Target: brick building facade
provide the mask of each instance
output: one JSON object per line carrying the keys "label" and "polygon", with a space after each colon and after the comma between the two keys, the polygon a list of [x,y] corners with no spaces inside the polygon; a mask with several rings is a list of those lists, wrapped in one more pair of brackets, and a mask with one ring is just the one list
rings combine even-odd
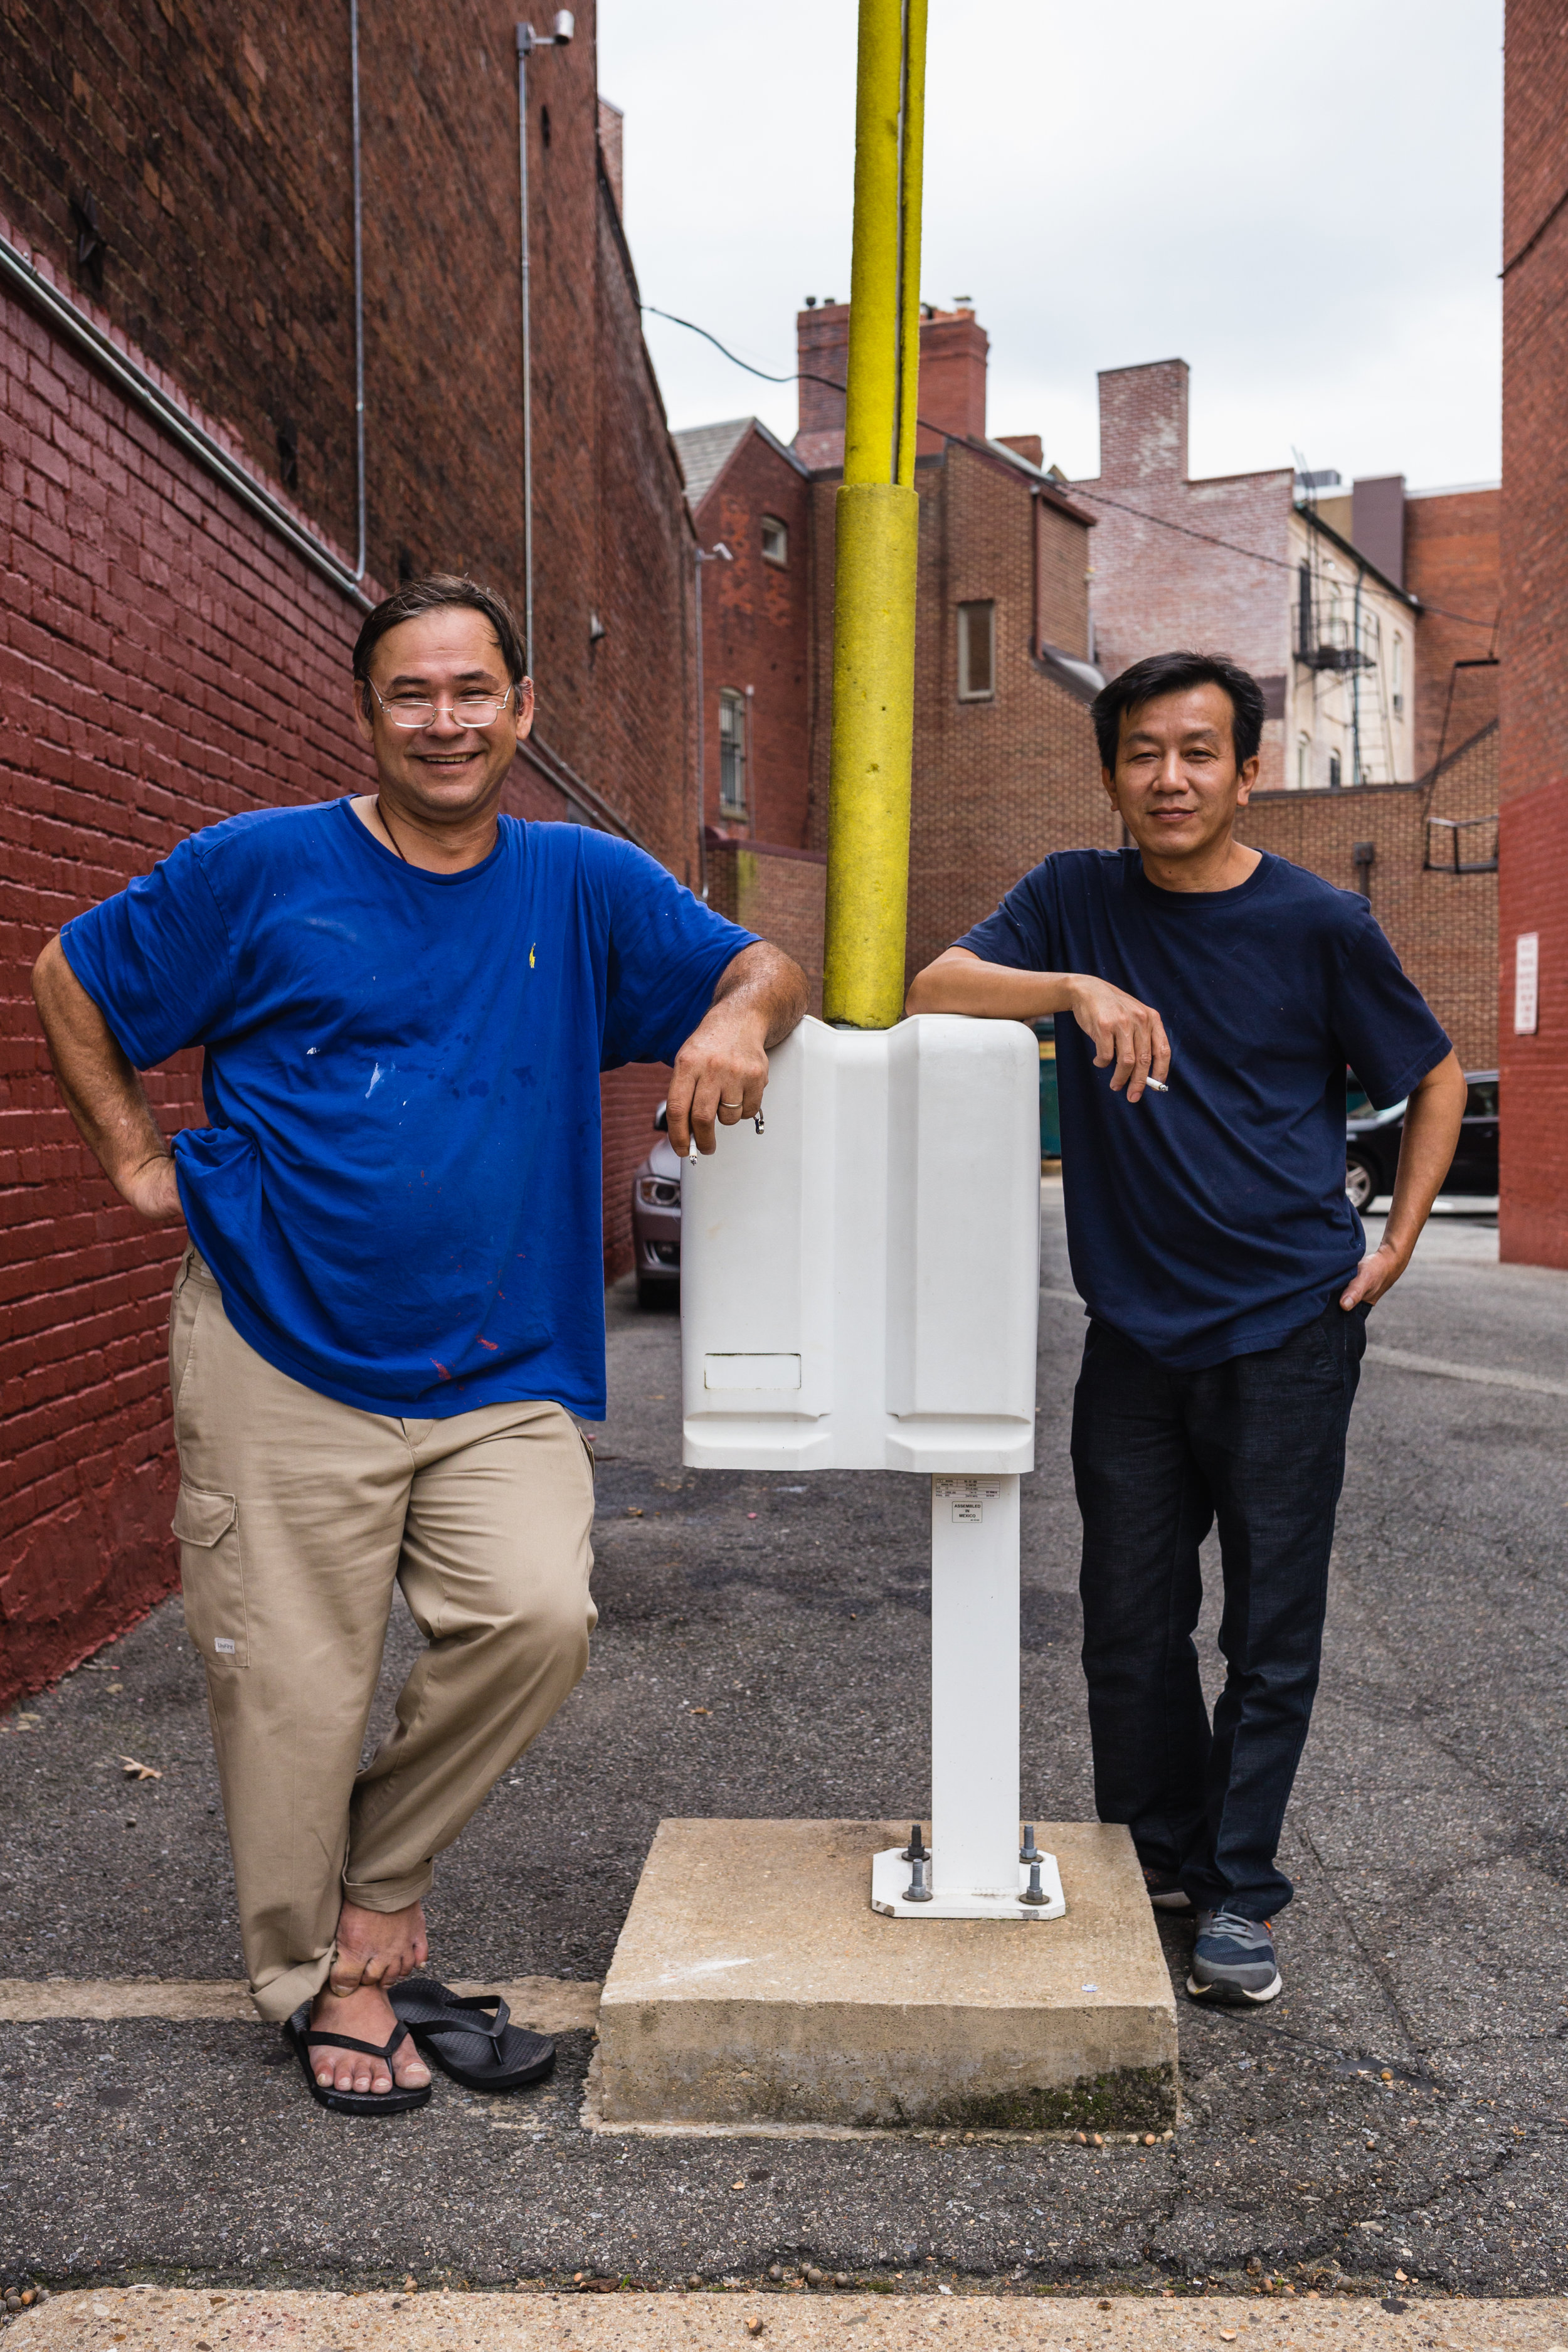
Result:
{"label": "brick building facade", "polygon": [[1363,890],[1470,1069],[1496,1065],[1498,669],[1492,658],[1500,601],[1498,492],[1493,485],[1407,495],[1398,476],[1357,482],[1346,491],[1330,476],[1303,488],[1290,468],[1194,479],[1188,470],[1189,374],[1184,362],[1172,359],[1100,375],[1100,474],[1072,485],[1073,495],[1096,515],[1091,610],[1095,659],[1109,676],[1152,651],[1186,644],[1231,655],[1258,677],[1267,698],[1260,782],[1242,823],[1242,836],[1344,887]]}
{"label": "brick building facade", "polygon": [[[5,845],[4,1023],[5,1468],[0,1476],[0,1698],[60,1670],[167,1589],[174,1570],[163,1328],[175,1234],[145,1229],[106,1187],[53,1093],[26,988],[27,965],[58,923],[147,868],[188,831],[246,809],[363,790],[370,771],[348,722],[347,657],[358,625],[351,79],[347,18],[297,5],[183,12],[57,4],[12,12],[0,139],[0,745]],[[690,533],[677,462],[643,344],[612,156],[600,150],[592,9],[582,10],[576,45],[541,58],[531,86],[539,741],[508,784],[513,814],[598,824],[643,842],[687,880],[697,876],[690,735]],[[520,602],[521,518],[517,129],[511,16],[480,0],[454,0],[435,39],[427,12],[398,0],[367,21],[362,57],[368,595],[413,570],[467,567]],[[605,1083],[606,1250],[629,1262],[626,1194],[664,1079],[652,1069]],[[167,1126],[203,1120],[193,1055],[152,1079]]]}
{"label": "brick building facade", "polygon": [[[1568,21],[1553,0],[1508,0],[1505,28],[1502,567],[1507,588],[1500,636],[1500,884],[1501,1253],[1505,1259],[1568,1267],[1568,448],[1562,428],[1563,383],[1568,379]],[[1515,1031],[1516,982],[1521,940],[1533,940],[1539,966],[1533,1025]]]}
{"label": "brick building facade", "polygon": [[[908,962],[911,973],[991,908],[1025,870],[1053,848],[1112,842],[1119,833],[1102,793],[1087,706],[1100,680],[1088,660],[1089,517],[1041,465],[1038,439],[995,441],[985,432],[987,338],[971,310],[923,314],[916,488],[921,500]],[[703,632],[709,872],[714,903],[779,940],[808,968],[819,1004],[830,745],[835,499],[842,464],[848,306],[830,303],[799,313],[800,428],[790,450],[751,418],[679,434],[701,549],[727,554],[704,566]],[[736,770],[721,740],[723,698],[742,709],[746,782],[743,802],[725,798]]]}

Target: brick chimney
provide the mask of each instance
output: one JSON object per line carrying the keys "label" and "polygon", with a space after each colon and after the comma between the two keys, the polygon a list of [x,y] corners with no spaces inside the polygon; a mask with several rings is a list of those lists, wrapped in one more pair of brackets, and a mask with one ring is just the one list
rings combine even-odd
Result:
{"label": "brick chimney", "polygon": [[829,389],[828,384],[843,385],[847,382],[849,305],[830,302],[797,312],[798,419],[795,448],[804,463],[812,468],[842,467],[846,405],[844,391]]}
{"label": "brick chimney", "polygon": [[1188,474],[1188,364],[1182,359],[1174,359],[1099,373],[1100,480],[1132,482],[1153,476],[1172,476],[1184,482]]}
{"label": "brick chimney", "polygon": [[[961,306],[952,311],[926,310],[921,319],[919,414],[924,423],[916,438],[918,455],[941,453],[946,434],[963,438],[984,438],[988,338],[971,310]],[[849,305],[834,303],[807,308],[796,314],[799,422],[795,448],[805,463],[816,469],[842,466],[846,395],[828,385],[845,383],[847,367]]]}
{"label": "brick chimney", "polygon": [[951,311],[931,310],[921,313],[919,415],[922,424],[917,438],[917,455],[941,452],[944,434],[976,440],[985,438],[988,338],[971,308],[961,305]]}

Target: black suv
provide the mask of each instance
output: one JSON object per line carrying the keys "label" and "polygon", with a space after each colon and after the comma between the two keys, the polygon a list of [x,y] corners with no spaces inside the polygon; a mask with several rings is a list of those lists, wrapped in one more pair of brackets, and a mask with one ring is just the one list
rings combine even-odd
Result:
{"label": "black suv", "polygon": [[[1454,1160],[1441,1188],[1443,1196],[1458,1195],[1496,1199],[1499,1188],[1499,1079],[1496,1071],[1467,1073],[1468,1098]],[[1346,1192],[1358,1212],[1365,1212],[1375,1198],[1392,1193],[1407,1104],[1403,1101],[1378,1114],[1371,1111],[1360,1088],[1362,1107],[1347,1118]]]}

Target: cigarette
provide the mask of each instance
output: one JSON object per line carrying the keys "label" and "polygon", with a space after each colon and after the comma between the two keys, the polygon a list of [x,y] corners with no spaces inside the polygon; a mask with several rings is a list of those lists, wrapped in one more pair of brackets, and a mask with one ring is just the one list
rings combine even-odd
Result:
{"label": "cigarette", "polygon": [[1164,1083],[1157,1080],[1150,1076],[1145,1079],[1144,1084],[1148,1089],[1163,1094],[1169,1093],[1169,1087]]}
{"label": "cigarette", "polygon": [[689,1136],[688,1160],[694,1164],[698,1160],[699,1153],[694,1133]]}

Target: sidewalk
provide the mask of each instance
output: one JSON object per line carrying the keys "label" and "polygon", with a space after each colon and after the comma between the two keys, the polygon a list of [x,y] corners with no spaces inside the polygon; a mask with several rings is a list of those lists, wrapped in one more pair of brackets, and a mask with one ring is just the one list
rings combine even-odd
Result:
{"label": "sidewalk", "polygon": [[534,2293],[339,2295],[106,2292],[57,2297],[15,2327],[7,2352],[121,2343],[131,2352],[289,2346],[296,2352],[333,2352],[351,2337],[384,2352],[440,2352],[459,2345],[485,2352],[522,2352],[570,2343],[575,2352],[740,2352],[758,2342],[779,2352],[819,2352],[834,2343],[897,2352],[938,2337],[944,2352],[985,2352],[1005,2343],[1048,2352],[1563,2352],[1568,2306],[1560,2299],[1503,2304],[1451,2299],[1409,2305],[1402,2315],[1363,2305],[1322,2302],[1288,2308],[1223,2297],[1167,2301],[956,2294],[939,2303],[934,2292],[889,2297],[781,2289],[765,2292],[672,2295],[619,2292],[615,2297]]}
{"label": "sidewalk", "polygon": [[[1111,2289],[1116,2321],[1172,2284],[1241,2292],[1268,2274],[1299,2292],[1247,2309],[1383,2318],[1381,2303],[1449,2289],[1500,2297],[1568,2292],[1568,1735],[1563,1647],[1568,1402],[1544,1387],[1568,1365],[1568,1276],[1495,1265],[1484,1226],[1453,1224],[1373,1318],[1375,1344],[1425,1362],[1517,1372],[1542,1387],[1498,1386],[1369,1360],[1352,1433],[1321,1702],[1288,1827],[1285,1863],[1300,1890],[1279,1927],[1287,1994],[1267,2012],[1236,2017],[1180,2002],[1184,2114],[1173,2141],[1150,2148],[1036,2139],[825,2141],[616,2138],[581,2126],[593,2002],[658,1820],[670,1815],[916,1817],[927,1805],[926,1493],[898,1475],[699,1475],[679,1466],[676,1319],[611,1296],[612,1412],[601,1453],[595,1591],[603,1618],[586,1682],[437,1870],[432,1967],[467,1981],[549,1980],[563,2007],[558,2074],[535,2093],[490,2103],[440,2077],[430,2107],[401,2121],[349,2123],[317,2109],[278,2034],[246,2017],[205,1706],[175,1601],[0,1727],[0,2282],[211,2284],[235,2346],[240,2288],[570,2285],[575,2272],[761,2289],[770,2266],[811,2263],[867,2285],[917,2269],[963,2287]],[[1037,1473],[1024,1483],[1025,1798],[1041,1819],[1092,1813],[1077,1641],[1076,1524],[1064,1451],[1081,1331],[1053,1195],[1047,1193]],[[729,2325],[739,2295],[654,2306],[680,2323]],[[584,2347],[601,2307],[584,2295],[561,2307]],[[1192,1930],[1167,1918],[1161,1930],[1179,1985]],[[395,1675],[413,1655],[413,1628],[400,1612],[391,1633]],[[1048,2352],[1085,2352],[1084,2305]],[[931,2295],[918,2324],[937,2326],[951,2299]],[[1315,2282],[1360,2297],[1306,2304]],[[127,1755],[163,1777],[127,1780]]]}

